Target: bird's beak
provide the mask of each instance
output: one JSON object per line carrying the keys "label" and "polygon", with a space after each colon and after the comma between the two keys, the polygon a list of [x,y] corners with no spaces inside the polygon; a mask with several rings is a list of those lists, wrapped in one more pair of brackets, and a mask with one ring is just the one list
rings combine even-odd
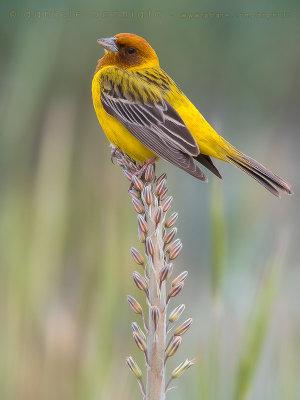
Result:
{"label": "bird's beak", "polygon": [[105,49],[109,51],[116,52],[120,51],[119,50],[116,44],[116,42],[117,38],[111,37],[113,38],[101,38],[97,40],[98,44],[100,45]]}

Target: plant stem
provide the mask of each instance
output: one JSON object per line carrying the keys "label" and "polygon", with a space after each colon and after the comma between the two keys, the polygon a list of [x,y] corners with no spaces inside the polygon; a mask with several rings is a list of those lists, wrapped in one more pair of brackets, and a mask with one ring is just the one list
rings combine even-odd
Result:
{"label": "plant stem", "polygon": [[165,400],[165,367],[164,363],[166,340],[166,289],[165,280],[159,289],[159,274],[164,264],[163,255],[164,257],[163,248],[164,243],[162,239],[162,221],[157,226],[154,217],[158,205],[156,196],[154,201],[145,211],[146,218],[149,228],[148,235],[152,240],[154,250],[152,255],[147,255],[149,271],[149,299],[151,306],[157,306],[160,312],[160,315],[156,329],[151,316],[151,308],[149,308],[149,329],[147,342],[149,367],[147,371],[146,400]]}

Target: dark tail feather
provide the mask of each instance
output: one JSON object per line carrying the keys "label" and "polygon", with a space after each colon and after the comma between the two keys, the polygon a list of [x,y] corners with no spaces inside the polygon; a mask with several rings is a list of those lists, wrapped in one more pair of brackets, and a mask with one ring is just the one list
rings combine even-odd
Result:
{"label": "dark tail feather", "polygon": [[221,179],[222,179],[222,177],[218,170],[213,163],[211,159],[208,155],[200,154],[193,158],[204,166],[214,174]]}
{"label": "dark tail feather", "polygon": [[278,197],[281,197],[276,187],[288,194],[294,194],[289,184],[278,176],[270,171],[258,162],[255,160],[241,153],[236,154],[238,155],[227,156],[227,161],[236,166],[246,173],[262,185],[273,194]]}

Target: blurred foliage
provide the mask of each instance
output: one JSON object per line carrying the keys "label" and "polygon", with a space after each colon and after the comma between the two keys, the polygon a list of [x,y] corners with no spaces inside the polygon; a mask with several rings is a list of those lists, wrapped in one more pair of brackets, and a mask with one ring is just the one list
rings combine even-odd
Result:
{"label": "blurred foliage", "polygon": [[[300,368],[299,259],[299,202],[297,196],[299,185],[299,81],[300,57],[296,42],[300,34],[298,1],[253,1],[247,7],[233,0],[221,3],[195,0],[151,3],[109,1],[39,2],[32,0],[27,2],[1,3],[0,14],[0,191],[0,322],[0,398],[4,400],[128,399],[139,398],[139,392],[124,362],[128,354],[139,355],[131,339],[130,322],[133,317],[126,304],[126,294],[132,291],[131,273],[134,269],[128,249],[137,243],[136,220],[127,193],[128,184],[117,167],[111,165],[108,143],[97,122],[91,99],[91,81],[97,60],[104,52],[96,43],[96,38],[128,31],[143,35],[157,51],[162,65],[218,131],[240,148],[289,180],[293,185],[296,195],[279,201],[232,167],[217,163],[222,172],[223,182],[209,176],[215,187],[196,182],[193,178],[162,162],[157,167],[168,172],[170,193],[175,197],[173,209],[180,211],[179,234],[185,246],[176,267],[176,272],[187,265],[192,278],[185,283],[188,289],[179,301],[184,302],[194,322],[190,335],[170,365],[170,370],[186,357],[197,357],[199,368],[192,368],[178,383],[178,389],[168,394],[171,399],[231,400],[236,392],[237,399],[294,400],[300,397],[298,372]],[[273,290],[273,272],[267,268],[269,278],[261,285],[262,272],[286,229],[290,238],[277,294]]]}

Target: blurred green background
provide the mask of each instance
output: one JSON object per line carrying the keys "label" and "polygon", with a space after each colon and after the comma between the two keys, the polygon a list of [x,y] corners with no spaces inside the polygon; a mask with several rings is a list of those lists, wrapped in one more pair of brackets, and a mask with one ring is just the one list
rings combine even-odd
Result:
{"label": "blurred green background", "polygon": [[178,353],[170,362],[168,372],[186,357],[197,359],[197,365],[176,383],[178,389],[167,394],[169,399],[230,400],[252,399],[293,400],[300,399],[299,224],[299,81],[300,57],[298,42],[300,31],[298,1],[254,1],[245,5],[234,0],[220,3],[213,1],[153,1],[147,5],[137,1],[55,1],[2,2],[0,8],[0,100],[0,222],[1,247],[0,253],[0,399],[5,400],[140,399],[139,388],[123,361],[130,353],[142,364],[142,357],[132,341],[130,322],[135,320],[126,302],[126,294],[139,295],[130,278],[134,267],[129,251],[131,245],[137,246],[136,217],[127,193],[128,183],[117,166],[111,164],[108,143],[98,124],[92,105],[91,82],[97,61],[104,53],[95,40],[122,32],[133,32],[146,38],[158,53],[162,66],[174,79],[212,125],[233,144],[287,179],[293,186],[296,195],[278,200],[238,170],[218,162],[224,181],[209,175],[209,184],[203,184],[161,161],[158,166],[159,171],[168,173],[169,192],[175,197],[172,209],[181,212],[177,227],[185,248],[176,264],[176,272],[188,268],[190,274],[183,292],[173,304],[186,303],[186,317],[193,316],[194,323]]}

